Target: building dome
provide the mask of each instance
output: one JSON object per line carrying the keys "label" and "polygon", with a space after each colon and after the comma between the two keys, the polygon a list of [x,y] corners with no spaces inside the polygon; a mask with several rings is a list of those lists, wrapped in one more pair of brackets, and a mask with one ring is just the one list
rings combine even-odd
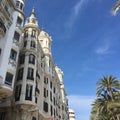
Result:
{"label": "building dome", "polygon": [[75,114],[74,110],[70,109],[69,110],[69,120],[75,120]]}
{"label": "building dome", "polygon": [[50,39],[51,42],[52,40],[50,35],[49,37],[49,34],[43,30],[41,30],[39,35],[42,37],[46,37]]}
{"label": "building dome", "polygon": [[74,110],[73,109],[69,109],[69,112],[73,113],[72,112],[74,113]]}

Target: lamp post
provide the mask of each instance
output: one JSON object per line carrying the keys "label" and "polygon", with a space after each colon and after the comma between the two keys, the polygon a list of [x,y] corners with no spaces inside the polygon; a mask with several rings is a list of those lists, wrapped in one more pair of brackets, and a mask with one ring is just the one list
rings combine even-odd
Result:
{"label": "lamp post", "polygon": [[39,120],[39,109],[37,108],[35,109],[28,110],[28,112],[36,112],[36,120]]}

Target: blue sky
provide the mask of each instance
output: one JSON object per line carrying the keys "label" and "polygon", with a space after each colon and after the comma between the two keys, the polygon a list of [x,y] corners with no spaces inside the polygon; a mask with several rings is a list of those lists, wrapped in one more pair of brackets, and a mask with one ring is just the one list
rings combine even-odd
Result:
{"label": "blue sky", "polygon": [[64,82],[66,90],[69,100],[69,106],[74,109],[76,116],[76,120],[89,120],[90,106],[95,97],[96,91],[96,82],[102,77],[106,75],[111,75],[115,76],[120,80],[120,57],[119,53],[120,49],[120,33],[119,35],[120,29],[120,12],[115,16],[112,15],[111,12],[112,7],[114,6],[117,0],[49,0],[26,0],[25,14],[27,18],[33,7],[35,8],[37,19],[38,19],[40,28],[42,28],[52,36],[53,42],[52,47],[53,59],[56,65],[60,67],[64,73]]}

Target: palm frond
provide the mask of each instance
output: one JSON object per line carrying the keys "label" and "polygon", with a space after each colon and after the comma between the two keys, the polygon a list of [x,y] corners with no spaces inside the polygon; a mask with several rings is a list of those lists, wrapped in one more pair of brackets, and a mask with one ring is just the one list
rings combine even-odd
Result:
{"label": "palm frond", "polygon": [[118,1],[112,10],[112,14],[115,15],[116,15],[118,11],[120,8],[120,0],[118,0]]}

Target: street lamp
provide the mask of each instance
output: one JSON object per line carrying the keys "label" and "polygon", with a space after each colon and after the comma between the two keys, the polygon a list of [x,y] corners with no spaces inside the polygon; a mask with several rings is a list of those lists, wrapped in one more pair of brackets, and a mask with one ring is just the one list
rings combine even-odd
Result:
{"label": "street lamp", "polygon": [[28,112],[36,112],[36,120],[39,120],[39,109],[37,108],[35,109],[28,110]]}

